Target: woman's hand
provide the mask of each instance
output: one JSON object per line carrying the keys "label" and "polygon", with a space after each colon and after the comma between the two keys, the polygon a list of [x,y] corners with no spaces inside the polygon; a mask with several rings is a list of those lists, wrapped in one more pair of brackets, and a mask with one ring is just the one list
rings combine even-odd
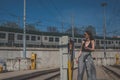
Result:
{"label": "woman's hand", "polygon": [[91,48],[87,47],[84,48],[87,50],[91,50]]}
{"label": "woman's hand", "polygon": [[86,47],[85,48],[85,49],[90,51],[94,51],[94,48]]}
{"label": "woman's hand", "polygon": [[78,61],[79,57],[75,58],[75,60],[78,65]]}

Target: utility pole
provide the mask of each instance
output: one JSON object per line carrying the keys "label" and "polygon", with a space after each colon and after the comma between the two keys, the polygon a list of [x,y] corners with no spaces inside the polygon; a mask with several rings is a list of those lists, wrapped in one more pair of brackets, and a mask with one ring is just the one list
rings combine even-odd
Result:
{"label": "utility pole", "polygon": [[20,17],[18,15],[18,24],[20,28]]}
{"label": "utility pole", "polygon": [[104,43],[104,57],[106,57],[106,17],[105,12],[105,8],[107,5],[108,4],[104,2],[100,5],[103,7],[103,16],[104,14],[103,20],[103,24],[104,22],[103,27],[103,31],[104,35],[103,33]]}
{"label": "utility pole", "polygon": [[71,19],[72,25],[72,37],[74,41],[74,18],[72,14],[72,21]]}
{"label": "utility pole", "polygon": [[64,31],[63,32],[64,29],[64,23],[62,21],[62,34]]}
{"label": "utility pole", "polygon": [[74,25],[74,16],[72,14],[72,51],[70,57],[71,55],[71,61],[70,59],[71,67],[71,76],[69,80],[73,80],[73,75],[74,63],[75,54],[74,49],[75,49],[74,42],[75,44],[74,33],[75,30]]}
{"label": "utility pole", "polygon": [[23,21],[24,25],[24,29],[23,42],[23,58],[26,58],[26,0],[24,0],[24,16]]}

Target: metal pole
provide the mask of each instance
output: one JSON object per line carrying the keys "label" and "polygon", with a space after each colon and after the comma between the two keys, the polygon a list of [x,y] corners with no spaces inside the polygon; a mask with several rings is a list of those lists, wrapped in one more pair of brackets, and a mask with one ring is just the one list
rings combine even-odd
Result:
{"label": "metal pole", "polygon": [[20,28],[20,17],[18,15],[18,25]]}
{"label": "metal pole", "polygon": [[63,32],[64,29],[64,23],[62,21],[62,34],[64,31]]}
{"label": "metal pole", "polygon": [[23,42],[23,57],[26,58],[26,0],[24,0],[24,20],[23,18],[24,24],[24,29]]}
{"label": "metal pole", "polygon": [[74,63],[73,59],[75,58],[74,47],[75,49],[74,42],[75,42],[74,35],[75,30],[74,25],[74,16],[72,14],[72,47],[71,60],[71,79],[68,80],[73,80],[73,75]]}
{"label": "metal pole", "polygon": [[106,4],[105,2],[101,4],[103,8],[104,21],[103,30],[104,36],[103,34],[104,42],[104,57],[106,57],[106,21],[105,10],[105,6],[107,6],[107,2]]}
{"label": "metal pole", "polygon": [[72,16],[72,39],[74,39],[74,25],[73,18],[73,14]]}

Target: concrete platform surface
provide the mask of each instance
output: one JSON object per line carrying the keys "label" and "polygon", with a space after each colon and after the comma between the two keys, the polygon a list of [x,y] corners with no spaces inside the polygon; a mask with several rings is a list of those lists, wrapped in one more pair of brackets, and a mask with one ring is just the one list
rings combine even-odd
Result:
{"label": "concrete platform surface", "polygon": [[[103,67],[97,66],[96,67],[96,72],[97,80],[110,80],[110,78],[102,68]],[[73,80],[77,80],[78,70],[77,68],[75,71],[74,69],[73,75],[74,73],[73,77]],[[86,71],[84,74],[83,80],[87,80]]]}
{"label": "concrete platform surface", "polygon": [[[0,73],[0,80],[6,79],[9,78],[18,76],[27,74],[31,74],[35,72],[47,70],[54,69],[56,68],[49,68],[47,69],[42,69],[32,70],[28,70],[18,71],[12,72]],[[97,66],[96,67],[97,80],[110,80],[110,78],[106,72],[101,68],[103,67]],[[73,80],[77,80],[77,76],[78,72],[77,73],[78,69],[75,69],[73,73]],[[86,72],[85,72],[83,80],[87,80]],[[39,80],[41,80],[41,77],[39,77]]]}
{"label": "concrete platform surface", "polygon": [[12,78],[13,77],[20,76],[28,74],[32,75],[31,74],[36,72],[48,70],[54,69],[56,68],[48,68],[46,69],[40,69],[32,70],[28,70],[16,71],[10,72],[0,73],[0,80],[5,79]]}

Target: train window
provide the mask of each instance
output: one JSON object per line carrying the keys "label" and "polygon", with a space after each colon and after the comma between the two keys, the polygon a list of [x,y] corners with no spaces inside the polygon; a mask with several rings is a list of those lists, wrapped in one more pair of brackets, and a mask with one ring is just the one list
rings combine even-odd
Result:
{"label": "train window", "polygon": [[49,42],[53,42],[53,37],[49,37]]}
{"label": "train window", "polygon": [[116,45],[118,43],[116,40]]}
{"label": "train window", "polygon": [[36,36],[31,36],[31,40],[33,41],[36,41]]}
{"label": "train window", "polygon": [[55,38],[55,42],[59,42],[59,38]]}
{"label": "train window", "polygon": [[6,35],[5,33],[0,33],[0,37],[1,39],[5,39]]}
{"label": "train window", "polygon": [[40,40],[40,36],[36,37],[39,39],[37,40]]}
{"label": "train window", "polygon": [[96,44],[99,44],[99,40],[96,40]]}
{"label": "train window", "polygon": [[77,39],[74,39],[75,44],[77,41]]}
{"label": "train window", "polygon": [[17,40],[22,40],[23,39],[23,35],[18,34],[17,36]]}
{"label": "train window", "polygon": [[101,41],[101,44],[104,44],[104,41]]}
{"label": "train window", "polygon": [[44,37],[44,40],[47,40],[47,37]]}
{"label": "train window", "polygon": [[113,40],[112,43],[113,45]]}
{"label": "train window", "polygon": [[30,38],[27,34],[26,39],[26,40],[30,40],[28,39]]}
{"label": "train window", "polygon": [[111,41],[108,41],[108,44],[111,44]]}
{"label": "train window", "polygon": [[104,42],[107,44],[107,41]]}
{"label": "train window", "polygon": [[78,43],[81,43],[81,39],[78,39]]}

